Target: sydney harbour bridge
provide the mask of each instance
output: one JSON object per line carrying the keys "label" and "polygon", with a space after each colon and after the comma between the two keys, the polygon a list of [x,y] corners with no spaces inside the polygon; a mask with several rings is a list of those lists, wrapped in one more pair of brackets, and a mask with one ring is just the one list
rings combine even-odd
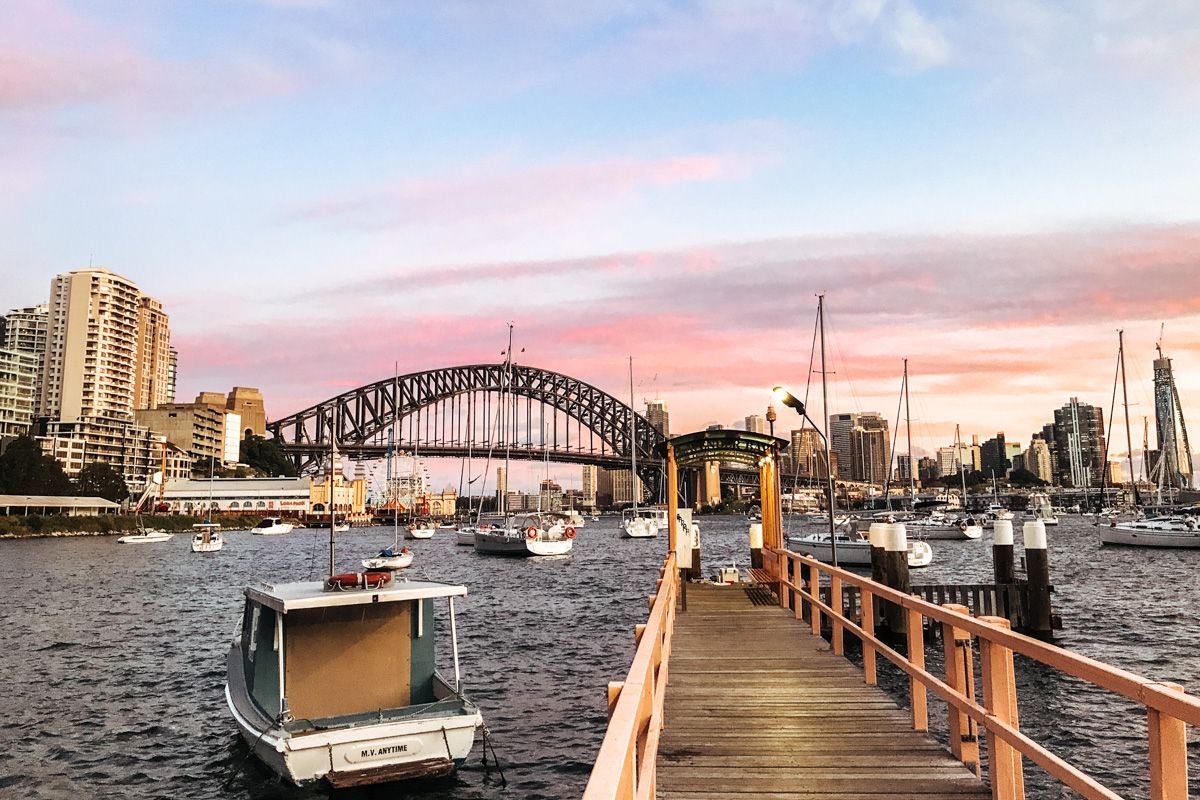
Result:
{"label": "sydney harbour bridge", "polygon": [[[607,469],[630,469],[633,447],[637,450],[638,472],[650,497],[659,497],[663,464],[653,452],[664,436],[643,416],[612,395],[581,380],[549,370],[506,362],[441,368],[391,377],[343,393],[292,415],[270,422],[267,427],[302,474],[317,474],[328,462],[333,432],[339,454],[357,460],[380,460],[397,450],[425,457],[474,458],[500,464],[506,459],[597,465]],[[722,483],[757,483],[757,470],[722,470]]]}

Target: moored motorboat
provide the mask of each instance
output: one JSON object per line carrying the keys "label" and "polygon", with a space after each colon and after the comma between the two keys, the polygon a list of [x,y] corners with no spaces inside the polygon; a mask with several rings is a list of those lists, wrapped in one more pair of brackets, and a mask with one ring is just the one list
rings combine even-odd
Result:
{"label": "moored motorboat", "polygon": [[621,537],[626,538],[644,538],[657,537],[659,529],[654,519],[636,509],[626,510],[623,516],[621,526]]}
{"label": "moored motorboat", "polygon": [[1040,492],[1034,492],[1029,495],[1027,509],[1032,520],[1041,520],[1046,526],[1057,525],[1059,522],[1058,517],[1051,504],[1047,494]]}
{"label": "moored motorboat", "polygon": [[[454,599],[467,594],[464,586],[427,581],[394,580],[388,571],[334,575],[324,582],[261,584],[246,587],[242,624],[229,650],[225,694],[228,707],[252,754],[289,783],[304,785],[321,783],[336,789],[409,779],[449,776],[468,757],[483,716],[461,690]],[[436,600],[447,600],[454,673],[451,681],[435,669]]]}
{"label": "moored motorboat", "polygon": [[295,528],[291,523],[285,522],[279,517],[267,517],[262,520],[253,528],[251,532],[256,535],[280,535],[290,533]]}

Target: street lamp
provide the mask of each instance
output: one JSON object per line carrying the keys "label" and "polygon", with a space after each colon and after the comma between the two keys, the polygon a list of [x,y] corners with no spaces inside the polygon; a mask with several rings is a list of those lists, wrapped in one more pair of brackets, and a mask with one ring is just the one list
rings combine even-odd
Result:
{"label": "street lamp", "polygon": [[824,447],[825,461],[828,483],[828,511],[831,558],[834,567],[838,566],[834,517],[835,503],[834,484],[831,467],[830,445],[828,439],[817,425],[808,415],[804,403],[780,384],[772,388],[772,395],[784,405],[793,409],[812,426],[814,431],[821,439]]}

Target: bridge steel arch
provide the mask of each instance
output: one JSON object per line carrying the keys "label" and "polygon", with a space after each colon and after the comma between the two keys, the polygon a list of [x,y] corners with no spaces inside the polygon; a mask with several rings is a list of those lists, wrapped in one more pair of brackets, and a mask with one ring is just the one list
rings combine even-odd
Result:
{"label": "bridge steel arch", "polygon": [[[302,475],[318,473],[327,460],[334,423],[339,453],[357,460],[384,459],[393,448],[432,457],[484,457],[490,442],[493,462],[504,459],[503,431],[509,431],[511,459],[591,464],[611,469],[628,468],[631,456],[630,417],[634,419],[639,474],[652,497],[658,496],[662,478],[661,460],[654,451],[664,437],[642,416],[608,392],[575,378],[546,369],[507,363],[440,368],[389,378],[346,392],[266,425]],[[393,444],[388,441],[395,420],[399,435]],[[500,425],[502,409],[507,425]]]}

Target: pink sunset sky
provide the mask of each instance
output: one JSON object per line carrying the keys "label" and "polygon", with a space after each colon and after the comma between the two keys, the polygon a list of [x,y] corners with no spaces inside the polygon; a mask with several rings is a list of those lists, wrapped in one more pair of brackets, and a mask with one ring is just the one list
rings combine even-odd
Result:
{"label": "pink sunset sky", "polygon": [[[999,431],[1024,444],[1072,395],[1110,410],[1118,327],[1126,332],[1135,449],[1140,449],[1141,415],[1152,415],[1151,364],[1162,324],[1187,415],[1200,408],[1200,4],[1083,2],[1067,4],[838,0],[752,5],[724,0],[669,3],[390,3],[367,0],[264,0],[233,5],[46,0],[6,8],[0,43],[0,311],[44,301],[52,275],[96,263],[128,276],[167,306],[180,356],[179,399],[240,384],[263,388],[271,416],[282,416],[391,373],[498,360],[511,320],[526,363],[569,374],[625,398],[627,357],[634,357],[638,398],[666,401],[675,433],[764,412],[772,384],[805,385],[818,292],[827,296],[831,411],[877,411],[894,417],[903,357],[910,361],[914,440],[925,452],[950,442],[955,424],[984,440]],[[796,426],[793,412],[780,408],[779,432]]]}

